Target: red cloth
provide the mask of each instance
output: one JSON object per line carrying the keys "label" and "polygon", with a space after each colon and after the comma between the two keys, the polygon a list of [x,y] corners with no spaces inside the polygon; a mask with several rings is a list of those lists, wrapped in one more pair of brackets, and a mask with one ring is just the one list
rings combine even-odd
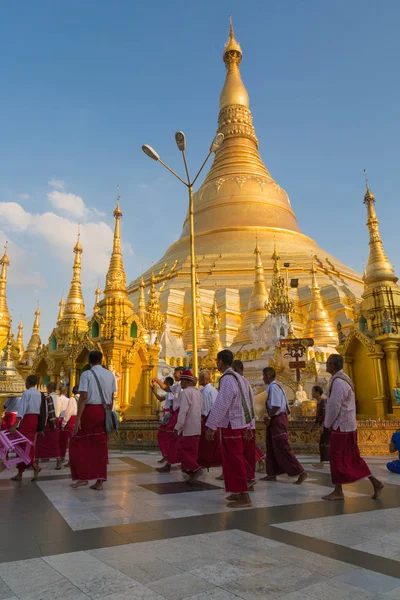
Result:
{"label": "red cloth", "polygon": [[222,455],[224,480],[226,492],[240,494],[248,491],[247,480],[247,476],[244,453],[244,436],[247,429],[232,429],[229,424],[228,428],[221,428]]}
{"label": "red cloth", "polygon": [[31,461],[30,465],[26,465],[24,462],[18,463],[17,467],[19,472],[22,473],[27,467],[32,466],[36,468],[37,464],[35,458],[35,442],[37,431],[39,415],[35,414],[25,414],[20,423],[18,429],[19,432],[34,444],[30,448],[30,455]]}
{"label": "red cloth", "polygon": [[255,431],[250,429],[252,435],[251,439],[247,439],[248,432],[243,438],[244,450],[244,454],[246,470],[247,478],[248,480],[252,480],[255,478],[256,458],[256,454]]}
{"label": "red cloth", "polygon": [[187,436],[179,435],[178,437],[177,450],[178,460],[181,464],[181,470],[186,473],[192,473],[201,468],[197,461],[200,435],[191,436]]}
{"label": "red cloth", "polygon": [[[169,442],[168,429],[167,430],[168,422],[165,426],[162,422],[160,424],[157,436],[157,440],[159,447],[161,453],[163,457],[167,457],[168,453],[168,446]],[[164,411],[164,417],[166,413],[167,414],[172,414],[172,410],[168,409]]]}
{"label": "red cloth", "polygon": [[206,439],[206,434],[207,428],[205,424],[208,417],[202,415],[202,428],[199,442],[198,459],[198,463],[204,468],[218,467],[222,466],[221,441],[220,431],[218,429],[215,433],[213,442]]}
{"label": "red cloth", "polygon": [[352,483],[361,479],[371,476],[371,473],[366,463],[360,455],[357,440],[357,430],[350,432],[340,432],[340,430],[332,430],[330,438],[330,465],[332,484],[337,485]]}
{"label": "red cloth", "polygon": [[71,416],[71,417],[63,430],[61,426],[62,424],[62,419],[60,419],[59,427],[60,427],[59,439],[60,453],[60,458],[64,459],[66,455],[67,448],[73,432],[76,421],[76,416]]}
{"label": "red cloth", "polygon": [[16,420],[16,414],[14,413],[8,413],[6,412],[3,417],[0,430],[2,431],[5,430],[9,430],[14,424]]}
{"label": "red cloth", "polygon": [[304,472],[304,469],[295,456],[289,444],[288,425],[287,415],[284,412],[279,415],[272,417],[266,431],[266,470],[268,476],[277,476],[285,473],[290,476],[297,476]]}
{"label": "red cloth", "polygon": [[167,431],[168,441],[167,456],[167,460],[168,464],[175,464],[179,463],[178,455],[177,451],[178,443],[178,439],[173,432],[178,419],[179,413],[179,408],[173,412],[172,416],[166,427]]}
{"label": "red cloth", "polygon": [[81,419],[81,427],[77,434],[71,437],[69,453],[69,462],[73,481],[107,480],[107,463],[108,459],[107,436],[105,429],[105,413],[103,405],[90,405],[86,404]]}
{"label": "red cloth", "polygon": [[57,420],[55,429],[49,427],[49,425],[47,422],[43,434],[39,432],[36,439],[35,448],[35,459],[58,459],[60,456],[60,448],[59,423]]}
{"label": "red cloth", "polygon": [[264,459],[265,457],[265,452],[262,451],[256,443],[255,450],[256,460],[256,464],[259,461]]}

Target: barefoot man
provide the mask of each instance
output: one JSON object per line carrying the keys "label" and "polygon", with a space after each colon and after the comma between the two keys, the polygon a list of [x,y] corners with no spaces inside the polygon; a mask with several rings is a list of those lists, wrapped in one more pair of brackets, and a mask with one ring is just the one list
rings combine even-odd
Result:
{"label": "barefoot man", "polygon": [[342,484],[352,483],[364,478],[369,478],[373,487],[373,499],[378,499],[384,486],[379,480],[372,475],[367,465],[360,455],[357,440],[357,428],[356,413],[355,390],[353,382],[343,370],[343,357],[338,354],[331,354],[327,360],[326,369],[332,376],[329,387],[325,418],[325,427],[331,430],[330,445],[330,465],[332,482],[335,486],[334,491],[322,499],[331,501],[344,500]]}
{"label": "barefoot man", "polygon": [[72,478],[74,482],[71,487],[75,489],[88,484],[89,480],[96,480],[90,489],[103,490],[103,481],[107,481],[107,465],[108,457],[107,436],[105,426],[105,411],[102,396],[108,405],[112,405],[116,388],[116,380],[114,374],[100,365],[103,357],[102,352],[94,350],[89,353],[89,363],[92,368],[82,373],[79,384],[79,396],[77,417],[72,437],[70,443],[70,456],[69,460]]}
{"label": "barefoot man", "polygon": [[266,403],[267,415],[264,420],[266,427],[266,464],[267,476],[262,480],[269,481],[275,481],[278,475],[285,474],[292,476],[297,476],[297,480],[293,483],[300,485],[308,476],[308,474],[295,456],[289,444],[288,425],[288,417],[289,409],[286,394],[283,388],[275,381],[276,373],[272,367],[267,367],[263,369],[263,377],[264,383],[268,385],[268,393]]}
{"label": "barefoot man", "polygon": [[201,421],[203,402],[203,398],[196,386],[197,380],[192,374],[191,370],[185,370],[181,375],[181,386],[182,388],[180,409],[178,419],[174,429],[174,434],[178,439],[177,447],[178,459],[181,464],[181,470],[187,477],[186,481],[189,485],[193,483],[202,475],[202,469],[198,462],[198,452],[201,429]]}

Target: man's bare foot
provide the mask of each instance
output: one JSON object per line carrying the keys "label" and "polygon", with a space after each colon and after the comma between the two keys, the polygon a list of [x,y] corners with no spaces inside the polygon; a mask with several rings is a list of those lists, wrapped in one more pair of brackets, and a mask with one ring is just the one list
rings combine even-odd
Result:
{"label": "man's bare foot", "polygon": [[226,500],[231,502],[232,501],[236,501],[239,495],[240,494],[233,493],[231,494],[230,495],[226,497]]}
{"label": "man's bare foot", "polygon": [[77,489],[84,486],[88,485],[88,481],[78,481],[74,483],[69,486],[73,489]]}
{"label": "man's bare foot", "polygon": [[228,508],[240,508],[251,507],[252,503],[249,495],[246,491],[246,493],[242,493],[238,495],[237,496],[233,501],[228,503]]}
{"label": "man's bare foot", "polygon": [[265,477],[261,478],[261,481],[276,481],[277,479],[277,477],[276,476],[268,475]]}
{"label": "man's bare foot", "polygon": [[62,459],[57,459],[57,463],[55,469],[56,470],[61,470],[63,465],[64,460]]}
{"label": "man's bare foot", "polygon": [[374,489],[374,494],[372,495],[372,499],[377,499],[379,498],[384,487],[384,484],[380,481],[376,479],[375,479],[371,481]]}
{"label": "man's bare foot", "polygon": [[343,494],[339,494],[335,491],[334,491],[329,494],[325,496],[322,497],[323,500],[330,501],[338,501],[343,500],[345,499]]}
{"label": "man's bare foot", "polygon": [[21,481],[22,479],[22,473],[18,473],[18,474],[11,478],[10,480],[13,481]]}
{"label": "man's bare foot", "polygon": [[90,485],[90,489],[99,491],[103,490],[103,481],[101,480],[97,480],[96,483],[91,486]]}
{"label": "man's bare foot", "polygon": [[200,467],[200,469],[198,469],[194,472],[189,475],[189,480],[188,478],[187,483],[191,485],[195,483],[203,473],[203,471]]}
{"label": "man's bare foot", "polygon": [[34,468],[34,475],[32,479],[30,480],[33,482],[37,481],[38,479],[39,474],[42,469],[38,467],[36,468]]}
{"label": "man's bare foot", "polygon": [[167,457],[166,456],[162,456],[160,460],[156,461],[159,463],[163,463],[167,461]]}
{"label": "man's bare foot", "polygon": [[156,469],[157,472],[162,473],[169,473],[171,469],[171,464],[168,463],[162,467]]}
{"label": "man's bare foot", "polygon": [[312,467],[318,469],[324,469],[324,463],[322,462],[316,464],[312,464]]}
{"label": "man's bare foot", "polygon": [[70,467],[69,460],[68,462],[64,464],[64,468],[69,468]]}
{"label": "man's bare foot", "polygon": [[298,476],[298,479],[293,483],[296,485],[301,485],[308,477],[308,473],[305,471]]}
{"label": "man's bare foot", "polygon": [[224,475],[222,474],[218,476],[215,478],[215,480],[222,481],[224,480]]}

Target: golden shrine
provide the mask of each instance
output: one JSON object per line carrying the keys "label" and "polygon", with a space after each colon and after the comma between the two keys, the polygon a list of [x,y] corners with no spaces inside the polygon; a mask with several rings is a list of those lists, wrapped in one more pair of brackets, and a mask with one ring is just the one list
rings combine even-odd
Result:
{"label": "golden shrine", "polygon": [[[288,195],[272,177],[261,158],[250,109],[249,96],[241,78],[240,67],[243,55],[231,25],[223,56],[227,74],[220,96],[217,132],[225,134],[208,174],[194,197],[195,241],[197,280],[196,290],[199,361],[203,367],[214,368],[216,353],[227,346],[244,362],[246,375],[255,390],[261,412],[265,398],[261,377],[262,368],[268,364],[274,366],[298,417],[304,418],[312,413],[311,389],[317,382],[326,389],[329,378],[324,367],[330,353],[339,352],[345,356],[345,369],[355,382],[358,414],[367,424],[364,429],[382,433],[382,447],[395,420],[400,418],[399,350],[400,344],[400,290],[394,270],[383,249],[375,209],[375,199],[367,183],[364,201],[367,211],[370,251],[368,264],[362,277],[319,247],[316,242],[300,230]],[[168,375],[176,365],[190,365],[192,340],[190,282],[189,215],[184,222],[181,236],[152,268],[127,286],[122,256],[120,227],[122,215],[119,198],[114,213],[115,225],[112,251],[103,296],[97,287],[92,315],[87,315],[81,287],[80,274],[83,249],[79,237],[74,249],[73,275],[67,298],[59,303],[58,320],[46,344],[40,340],[40,308],[36,309],[31,338],[24,350],[20,322],[17,339],[10,338],[10,320],[6,296],[7,267],[11,264],[6,250],[0,261],[0,343],[12,353],[18,372],[24,376],[32,371],[39,375],[42,385],[50,380],[74,386],[87,362],[89,349],[98,348],[104,353],[105,366],[114,372],[118,385],[118,407],[123,418],[135,422],[123,424],[120,441],[132,439],[154,441],[156,426],[145,422],[156,418],[157,407],[150,393],[150,377]],[[299,391],[296,375],[280,345],[282,339],[313,338],[313,345],[307,349],[301,375],[303,390]],[[314,442],[300,420],[291,427],[302,450]],[[370,424],[378,419],[392,421],[388,426]]]}

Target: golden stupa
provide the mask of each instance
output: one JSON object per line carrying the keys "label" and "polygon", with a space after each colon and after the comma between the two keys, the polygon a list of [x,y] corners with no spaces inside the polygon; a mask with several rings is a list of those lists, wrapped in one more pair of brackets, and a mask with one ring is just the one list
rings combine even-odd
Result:
{"label": "golden stupa", "polygon": [[[220,97],[220,108],[217,131],[224,133],[224,141],[216,153],[211,169],[194,197],[195,249],[201,301],[204,312],[210,314],[213,303],[213,292],[216,288],[221,319],[221,337],[224,345],[232,345],[241,326],[241,316],[247,310],[254,283],[254,246],[258,236],[258,249],[264,257],[272,257],[275,244],[283,262],[290,263],[290,275],[298,279],[299,288],[308,288],[308,295],[298,298],[300,304],[305,305],[311,303],[313,282],[310,270],[311,257],[315,257],[318,279],[324,299],[329,305],[332,321],[340,321],[345,328],[351,321],[349,309],[362,295],[363,283],[360,276],[318,246],[316,242],[301,231],[287,194],[272,177],[261,159],[249,104],[249,96],[241,78],[239,67],[242,59],[242,50],[235,38],[231,23],[228,41],[224,47],[223,58],[226,68],[226,78]],[[161,285],[160,303],[172,332],[179,337],[184,334],[181,315],[190,306],[189,219],[187,214],[180,238],[168,248],[165,254],[153,268]],[[131,297],[136,306],[139,298],[141,279],[137,279],[128,286]],[[266,282],[269,288],[273,275],[273,259],[263,263]],[[146,289],[150,283],[151,271],[144,273]],[[232,290],[238,290],[239,297],[235,299]],[[298,334],[304,325],[299,323],[297,329]]]}

